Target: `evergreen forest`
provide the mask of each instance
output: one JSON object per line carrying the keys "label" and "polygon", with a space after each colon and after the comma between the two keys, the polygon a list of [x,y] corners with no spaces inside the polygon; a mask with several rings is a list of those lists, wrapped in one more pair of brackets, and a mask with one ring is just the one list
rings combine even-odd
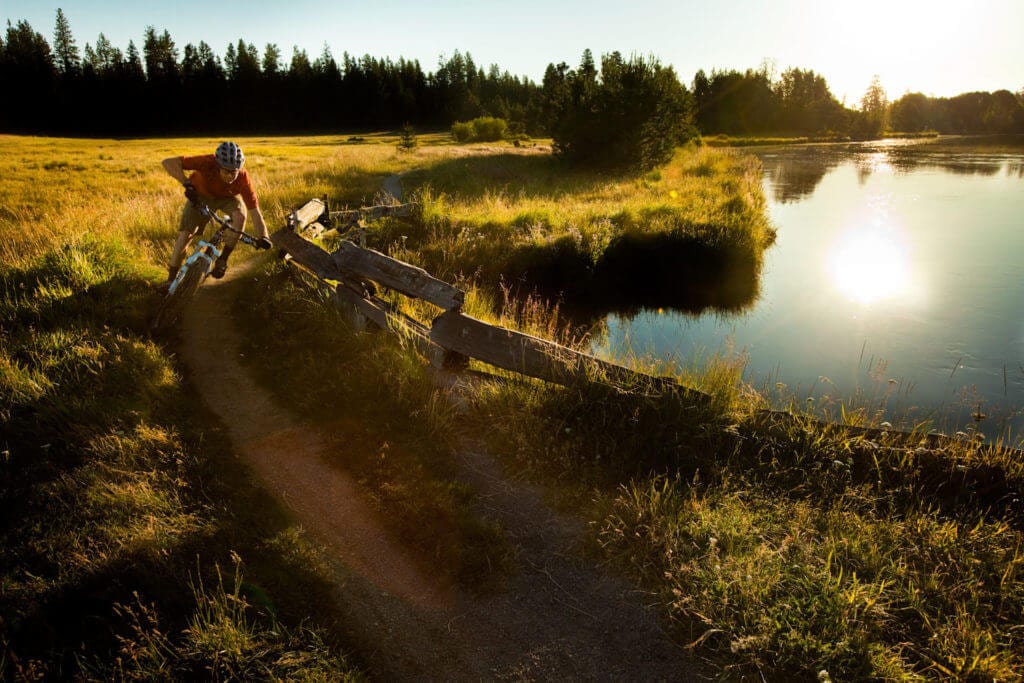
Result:
{"label": "evergreen forest", "polygon": [[[970,92],[946,99],[909,92],[891,102],[877,78],[853,107],[835,99],[824,77],[810,69],[790,68],[778,73],[766,65],[756,69],[697,71],[689,85],[666,86],[666,77],[679,80],[672,70],[634,58],[627,62],[617,53],[601,56],[601,76],[588,50],[577,69],[564,63],[548,65],[540,84],[492,65],[486,69],[458,49],[427,72],[419,61],[344,54],[337,60],[326,45],[316,57],[295,46],[288,56],[273,42],[260,48],[240,38],[219,53],[205,41],[180,47],[168,32],[146,26],[141,45],[114,46],[102,33],[81,45],[63,11],[58,9],[51,41],[24,20],[9,24],[0,39],[0,87],[7,97],[0,111],[0,132],[126,136],[196,133],[297,133],[395,129],[407,124],[422,129],[441,129],[482,116],[507,120],[510,134],[555,135],[566,127],[566,97],[584,101],[596,82],[622,79],[623,66],[647,68],[657,86],[644,89],[644,97],[663,98],[631,104],[681,117],[684,129],[706,135],[754,136],[787,135],[866,139],[889,132],[959,134],[1024,134],[1024,91]],[[581,139],[601,133],[592,121],[583,121],[589,128]],[[610,65],[616,67],[610,80],[604,70]],[[614,95],[600,101],[615,102]]]}

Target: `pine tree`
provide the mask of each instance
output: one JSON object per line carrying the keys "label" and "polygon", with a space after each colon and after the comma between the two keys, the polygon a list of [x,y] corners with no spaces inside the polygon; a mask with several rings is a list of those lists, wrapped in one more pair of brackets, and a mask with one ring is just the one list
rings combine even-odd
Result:
{"label": "pine tree", "polygon": [[281,52],[277,45],[272,43],[268,43],[265,48],[262,63],[262,70],[265,76],[269,78],[277,77],[281,72]]}
{"label": "pine tree", "polygon": [[161,35],[157,35],[154,26],[147,26],[145,33],[145,39],[143,48],[145,59],[147,79],[151,82],[163,85],[176,82],[179,75],[179,67],[178,63],[179,53],[167,29]]}
{"label": "pine tree", "polygon": [[[552,137],[556,154],[581,165],[649,169],[668,160],[677,146],[694,136],[691,96],[681,84],[672,68],[663,66],[656,60],[646,60],[636,57],[626,60],[617,52],[602,56],[600,78],[596,75],[591,53],[586,51],[579,70],[565,73],[565,93],[560,103],[555,101]],[[554,95],[558,71],[550,67],[545,79],[545,90],[550,85]]]}
{"label": "pine tree", "polygon": [[401,136],[398,145],[399,151],[411,152],[419,146],[414,127],[408,121],[402,128]]}
{"label": "pine tree", "polygon": [[0,91],[9,95],[0,109],[0,121],[5,126],[28,131],[45,129],[55,112],[53,105],[56,92],[56,70],[50,46],[42,35],[34,30],[26,20],[20,20],[15,27],[8,22],[2,63],[0,61]]}
{"label": "pine tree", "polygon": [[296,79],[300,80],[307,79],[312,73],[312,66],[308,54],[305,49],[301,49],[293,45],[293,53],[289,68],[289,75]]}
{"label": "pine tree", "polygon": [[234,81],[237,77],[238,73],[238,53],[234,44],[229,42],[225,52],[224,64],[227,77],[230,81]]}
{"label": "pine tree", "polygon": [[135,82],[144,80],[145,74],[139,52],[133,41],[131,39],[128,46],[124,63],[125,74],[130,81]]}
{"label": "pine tree", "polygon": [[55,27],[53,49],[56,59],[56,66],[59,72],[66,76],[73,76],[80,70],[81,62],[78,49],[68,21],[61,8],[58,8]]}
{"label": "pine tree", "polygon": [[95,66],[97,72],[103,74],[109,73],[117,64],[120,60],[115,58],[117,51],[103,33],[100,33],[96,41],[95,52],[96,61]]}

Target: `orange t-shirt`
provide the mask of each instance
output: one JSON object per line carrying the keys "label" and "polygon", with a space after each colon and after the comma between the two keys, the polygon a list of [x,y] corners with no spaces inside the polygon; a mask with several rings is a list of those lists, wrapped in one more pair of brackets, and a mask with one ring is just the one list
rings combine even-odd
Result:
{"label": "orange t-shirt", "polygon": [[221,179],[217,162],[214,154],[182,157],[182,169],[195,172],[188,178],[200,193],[211,197],[222,198],[227,198],[240,195],[247,208],[251,210],[258,206],[257,197],[253,189],[249,175],[245,169],[240,170],[237,177],[230,184],[226,183]]}

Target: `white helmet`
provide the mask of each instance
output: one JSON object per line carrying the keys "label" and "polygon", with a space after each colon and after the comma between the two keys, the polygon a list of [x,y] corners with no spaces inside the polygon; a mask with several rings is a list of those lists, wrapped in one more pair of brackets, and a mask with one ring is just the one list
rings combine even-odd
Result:
{"label": "white helmet", "polygon": [[225,141],[218,146],[215,153],[215,157],[218,164],[222,168],[235,171],[241,169],[244,164],[245,158],[241,148],[233,142]]}

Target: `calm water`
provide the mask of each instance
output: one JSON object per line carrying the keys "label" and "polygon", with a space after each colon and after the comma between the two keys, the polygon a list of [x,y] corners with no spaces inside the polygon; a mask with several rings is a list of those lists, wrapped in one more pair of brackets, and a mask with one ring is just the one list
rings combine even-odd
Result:
{"label": "calm water", "polygon": [[1015,436],[1024,434],[1024,153],[930,152],[919,144],[883,144],[759,149],[764,167],[764,186],[779,239],[767,254],[758,299],[742,314],[711,313],[695,316],[667,311],[644,311],[631,318],[613,316],[608,319],[608,339],[600,343],[614,352],[626,338],[634,351],[691,365],[694,358],[716,354],[747,359],[743,378],[779,404],[794,398],[838,412],[838,401],[885,410],[887,419],[933,420],[935,426],[949,432],[970,425],[977,410],[988,416],[977,425],[991,439],[1010,429]]}

